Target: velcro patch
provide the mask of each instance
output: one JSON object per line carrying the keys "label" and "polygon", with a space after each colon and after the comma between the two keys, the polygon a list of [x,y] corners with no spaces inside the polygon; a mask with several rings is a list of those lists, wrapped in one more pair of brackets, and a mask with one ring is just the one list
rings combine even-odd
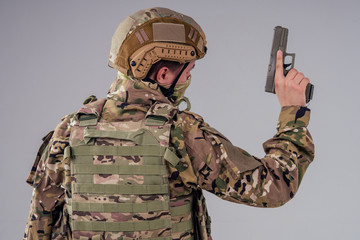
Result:
{"label": "velcro patch", "polygon": [[183,24],[165,23],[153,23],[153,35],[154,41],[158,41],[173,42],[185,43],[185,28]]}

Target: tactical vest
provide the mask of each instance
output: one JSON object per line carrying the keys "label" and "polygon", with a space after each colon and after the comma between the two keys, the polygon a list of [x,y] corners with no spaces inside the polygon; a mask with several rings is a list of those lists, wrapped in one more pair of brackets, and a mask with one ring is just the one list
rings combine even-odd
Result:
{"label": "tactical vest", "polygon": [[71,176],[71,190],[66,198],[66,202],[72,236],[74,240],[90,239],[94,240],[107,239],[133,240],[137,239],[160,240],[183,239],[193,239],[194,226],[193,221],[193,196],[185,196],[180,199],[170,199],[167,163],[176,166],[179,160],[173,149],[169,147],[170,128],[173,116],[177,113],[177,109],[170,105],[162,103],[156,103],[149,110],[143,120],[136,122],[131,121],[121,122],[108,122],[101,118],[98,110],[104,105],[105,100],[98,100],[97,109],[89,107],[84,111],[77,114],[76,121],[72,123],[70,146],[65,149],[65,156],[70,156]]}

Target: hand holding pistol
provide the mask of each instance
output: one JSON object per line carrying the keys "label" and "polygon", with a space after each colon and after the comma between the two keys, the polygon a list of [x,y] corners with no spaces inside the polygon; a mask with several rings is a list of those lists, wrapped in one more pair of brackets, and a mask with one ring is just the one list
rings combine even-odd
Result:
{"label": "hand holding pistol", "polygon": [[[277,93],[281,106],[294,105],[305,105],[305,102],[308,103],[313,97],[314,86],[310,82],[308,78],[305,78],[303,74],[294,69],[295,58],[295,54],[286,52],[288,32],[288,29],[284,28],[278,25],[275,29],[271,52],[270,61],[265,88],[266,92]],[[283,58],[287,56],[291,56],[292,62],[288,64],[283,64]],[[304,90],[305,94],[305,100],[304,104],[303,102],[298,100],[299,96],[298,95],[300,92],[302,95]],[[304,98],[303,94],[300,98]]]}

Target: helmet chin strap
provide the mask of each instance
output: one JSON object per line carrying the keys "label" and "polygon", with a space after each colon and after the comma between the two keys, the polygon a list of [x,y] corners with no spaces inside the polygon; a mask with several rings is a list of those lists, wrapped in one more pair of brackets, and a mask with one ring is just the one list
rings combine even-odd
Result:
{"label": "helmet chin strap", "polygon": [[[183,72],[187,67],[189,64],[189,62],[188,62],[186,63],[185,63],[179,74],[178,74],[176,78],[173,82],[169,88],[166,88],[160,85],[158,85],[161,91],[165,97],[166,97],[172,102],[171,96],[173,95],[174,91],[174,89],[179,79]],[[155,81],[147,77],[141,80],[147,82],[155,83]]]}
{"label": "helmet chin strap", "polygon": [[174,93],[174,89],[179,79],[183,72],[187,67],[189,64],[189,62],[187,62],[183,67],[180,72],[177,76],[175,80],[174,80],[172,84],[168,89],[164,87],[159,85],[160,89],[165,97],[167,97],[170,101],[170,98],[173,94]]}

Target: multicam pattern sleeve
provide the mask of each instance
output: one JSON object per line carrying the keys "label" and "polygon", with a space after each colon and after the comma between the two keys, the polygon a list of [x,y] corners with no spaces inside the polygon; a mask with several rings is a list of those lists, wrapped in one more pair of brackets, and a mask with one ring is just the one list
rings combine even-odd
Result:
{"label": "multicam pattern sleeve", "polygon": [[40,149],[27,181],[29,184],[33,186],[33,194],[30,209],[29,216],[25,230],[24,239],[31,240],[64,239],[61,235],[66,234],[66,229],[59,229],[64,227],[63,220],[63,208],[65,193],[64,188],[67,172],[67,162],[62,160],[65,147],[69,145],[69,139],[68,139],[70,131],[69,124],[70,116],[66,116],[63,120],[57,127],[52,136],[49,134],[44,138],[44,142]]}
{"label": "multicam pattern sleeve", "polygon": [[283,107],[279,117],[278,132],[274,137],[263,144],[266,155],[261,159],[252,156],[245,151],[233,145],[227,138],[204,122],[200,116],[189,112],[183,112],[175,128],[182,127],[187,154],[189,155],[200,187],[226,200],[258,207],[279,207],[291,199],[297,191],[307,168],[314,158],[314,145],[310,134],[307,129],[311,110],[305,107],[289,106],[291,107]]}

